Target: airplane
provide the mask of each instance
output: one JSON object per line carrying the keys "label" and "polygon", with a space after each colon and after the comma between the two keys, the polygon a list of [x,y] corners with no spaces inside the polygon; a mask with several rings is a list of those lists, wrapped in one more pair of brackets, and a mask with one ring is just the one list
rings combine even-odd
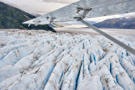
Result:
{"label": "airplane", "polygon": [[38,25],[42,25],[49,24],[56,25],[58,21],[59,22],[75,21],[79,21],[81,22],[90,28],[91,28],[95,31],[99,33],[105,37],[109,39],[117,44],[131,53],[135,55],[135,50],[127,45],[111,36],[106,33],[102,31],[96,27],[90,24],[83,19],[88,18],[89,18],[105,16],[111,15],[122,14],[128,13],[135,12],[135,0],[81,0],[77,2],[76,2],[61,8],[46,14],[25,22],[22,24],[26,24],[31,25],[31,24]]}

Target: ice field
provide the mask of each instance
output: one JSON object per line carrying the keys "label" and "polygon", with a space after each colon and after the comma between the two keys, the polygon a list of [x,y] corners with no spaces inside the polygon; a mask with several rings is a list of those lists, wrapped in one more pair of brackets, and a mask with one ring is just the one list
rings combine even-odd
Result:
{"label": "ice field", "polygon": [[[135,56],[131,54],[119,46],[115,44],[109,40],[98,34],[93,31],[89,33],[72,32],[72,28],[70,33],[62,32],[54,33],[40,30],[38,31],[30,30],[32,31],[22,30],[0,30],[0,90],[135,90]],[[135,31],[129,30],[122,31],[114,30],[104,30],[116,38],[122,41],[126,44],[134,48],[135,48]]]}

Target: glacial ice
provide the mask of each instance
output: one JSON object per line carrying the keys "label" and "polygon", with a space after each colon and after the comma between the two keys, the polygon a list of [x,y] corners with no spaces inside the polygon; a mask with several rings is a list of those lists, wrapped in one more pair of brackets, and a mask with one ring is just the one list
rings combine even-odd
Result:
{"label": "glacial ice", "polygon": [[[0,86],[0,90],[78,90],[118,90],[135,90],[135,57],[131,54],[117,45],[112,42],[101,36],[94,36],[94,37],[89,34],[84,34],[62,33],[55,33],[43,31],[33,31],[19,30],[14,31],[10,30],[11,31],[0,31]],[[126,44],[134,45],[130,42],[127,42],[123,40]]]}

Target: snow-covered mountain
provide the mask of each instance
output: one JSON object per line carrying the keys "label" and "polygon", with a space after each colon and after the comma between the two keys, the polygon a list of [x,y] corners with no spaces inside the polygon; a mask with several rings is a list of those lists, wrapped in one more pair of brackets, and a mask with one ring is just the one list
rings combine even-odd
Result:
{"label": "snow-covered mountain", "polygon": [[94,24],[96,27],[103,28],[120,28],[131,29],[135,29],[135,17],[120,17],[122,18],[117,18],[109,19],[105,20],[105,21]]}
{"label": "snow-covered mountain", "polygon": [[[108,40],[102,36],[94,32],[91,32],[92,30],[84,34],[79,33],[74,34],[73,29],[71,33],[65,33],[63,32],[55,33],[43,31],[37,31],[15,30],[0,30],[0,90],[91,90],[135,90],[135,56],[129,53],[117,45]],[[135,40],[134,36],[135,32],[134,30],[126,30],[122,32],[124,30],[106,30],[110,33],[125,43],[135,48]],[[80,30],[84,32],[86,29],[83,30]]]}

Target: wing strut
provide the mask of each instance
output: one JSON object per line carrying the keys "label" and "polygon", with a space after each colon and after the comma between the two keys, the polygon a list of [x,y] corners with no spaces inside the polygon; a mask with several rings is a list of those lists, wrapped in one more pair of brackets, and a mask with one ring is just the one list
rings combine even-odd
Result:
{"label": "wing strut", "polygon": [[135,49],[132,48],[122,42],[118,40],[106,33],[102,31],[96,27],[92,25],[80,18],[79,21],[81,22],[90,28],[91,28],[95,31],[99,33],[108,39],[112,41],[117,44],[131,53],[135,55]]}

